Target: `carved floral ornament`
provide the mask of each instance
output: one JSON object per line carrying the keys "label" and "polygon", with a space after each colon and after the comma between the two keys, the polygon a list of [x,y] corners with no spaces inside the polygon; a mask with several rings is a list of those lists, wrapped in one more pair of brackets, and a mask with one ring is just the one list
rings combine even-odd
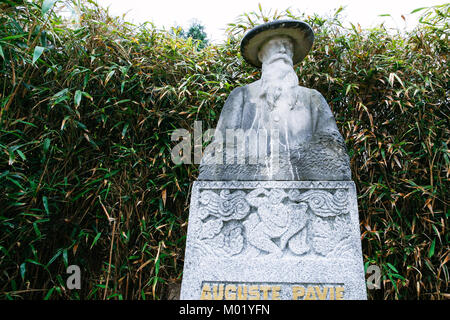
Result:
{"label": "carved floral ornament", "polygon": [[293,255],[304,255],[313,254],[321,256],[329,256],[344,257],[353,252],[350,243],[348,192],[345,188],[328,191],[315,189],[302,192],[301,189],[269,188],[257,188],[232,191],[228,189],[208,189],[200,191],[198,217],[200,223],[195,231],[196,249],[208,254],[219,256],[241,256],[256,257],[268,255],[279,257]]}

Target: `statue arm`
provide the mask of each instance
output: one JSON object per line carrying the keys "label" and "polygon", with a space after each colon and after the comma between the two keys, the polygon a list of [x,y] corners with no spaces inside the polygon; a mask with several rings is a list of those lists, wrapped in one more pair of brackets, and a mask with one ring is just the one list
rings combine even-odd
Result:
{"label": "statue arm", "polygon": [[[226,129],[236,129],[241,127],[242,117],[242,108],[244,96],[243,91],[243,87],[237,87],[229,95],[222,109],[217,125],[210,143],[205,149],[201,161],[200,172],[199,179],[213,179],[220,180],[221,174],[217,171],[223,163],[223,155],[222,153],[226,139]],[[213,169],[209,168],[205,165],[212,165]]]}
{"label": "statue arm", "polygon": [[313,171],[315,179],[330,180],[351,180],[351,174],[347,150],[345,142],[337,127],[333,114],[324,97],[316,90],[311,90],[311,104],[313,128],[313,137],[310,142],[308,147],[310,151],[307,157]]}
{"label": "statue arm", "polygon": [[216,131],[220,131],[224,138],[225,136],[225,129],[236,129],[241,128],[244,96],[244,87],[238,87],[233,90],[228,97],[222,109],[216,129]]}
{"label": "statue arm", "polygon": [[330,108],[322,94],[316,90],[312,88],[311,97],[311,104],[314,109],[314,133],[328,133],[333,134],[338,133],[340,136],[336,123],[335,119],[332,113]]}
{"label": "statue arm", "polygon": [[314,140],[313,144],[321,148],[326,148],[329,152],[324,154],[330,153],[334,156],[327,155],[322,161],[329,163],[334,163],[336,170],[334,170],[335,174],[328,176],[328,178],[338,180],[346,180],[351,179],[351,175],[347,150],[344,138],[340,133],[336,124],[335,119],[324,97],[317,91],[314,90],[313,91],[311,98],[313,106],[317,107],[316,119],[316,127],[314,133]]}
{"label": "statue arm", "polygon": [[[243,87],[237,87],[229,95],[222,109],[217,125],[210,143],[205,149],[201,161],[199,171],[199,180],[229,180],[229,173],[224,170],[229,166],[224,165],[224,161],[227,161],[226,155],[227,155],[224,144],[226,141],[226,129],[237,129],[241,127],[242,121],[244,94],[245,91]],[[208,136],[209,139],[212,136]]]}

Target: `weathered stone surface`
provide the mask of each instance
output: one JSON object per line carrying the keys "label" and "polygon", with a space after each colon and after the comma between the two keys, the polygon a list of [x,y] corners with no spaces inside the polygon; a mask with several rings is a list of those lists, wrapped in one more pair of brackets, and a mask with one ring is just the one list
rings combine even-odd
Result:
{"label": "weathered stone surface", "polygon": [[355,184],[350,181],[198,181],[194,183],[191,201],[181,299],[239,299],[257,298],[262,299],[367,299],[362,258]]}
{"label": "weathered stone surface", "polygon": [[261,62],[258,56],[259,52],[258,52],[262,45],[268,38],[272,38],[276,36],[289,36],[293,42],[293,55],[292,60],[295,65],[305,58],[312,46],[314,41],[314,34],[310,26],[304,22],[296,20],[278,20],[257,26],[248,32],[242,40],[241,45],[241,54],[245,60],[256,67],[261,67]]}
{"label": "weathered stone surface", "polygon": [[[316,90],[298,86],[298,79],[292,67],[292,49],[287,38],[280,37],[271,40],[260,50],[264,61],[261,79],[250,84],[234,89],[229,96],[222,110],[213,141],[206,149],[200,165],[199,180],[219,181],[224,180],[238,181],[249,180],[332,180],[351,180],[349,161],[344,141],[338,129],[330,108],[322,95]],[[257,164],[251,162],[253,158],[257,158]],[[244,161],[238,162],[238,157],[243,157]],[[230,148],[228,144],[237,140]]]}
{"label": "weathered stone surface", "polygon": [[299,80],[293,68],[293,61],[300,61],[311,47],[313,36],[310,27],[298,21],[280,21],[257,27],[248,33],[241,45],[243,56],[255,66],[263,66],[261,79],[245,86],[234,89],[225,103],[211,144],[207,147],[201,160],[199,180],[194,183],[190,211],[181,299],[367,299],[362,257],[355,186],[351,179],[349,160],[344,143],[330,108],[322,95],[318,91],[298,86]]}

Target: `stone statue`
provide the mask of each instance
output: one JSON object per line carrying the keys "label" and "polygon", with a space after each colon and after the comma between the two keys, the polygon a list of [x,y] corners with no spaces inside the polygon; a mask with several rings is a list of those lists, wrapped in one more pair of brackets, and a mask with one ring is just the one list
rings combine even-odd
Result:
{"label": "stone statue", "polygon": [[245,86],[234,89],[225,103],[212,141],[205,150],[201,161],[199,180],[193,182],[181,293],[181,299],[247,300],[252,299],[314,300],[367,299],[359,226],[356,187],[351,178],[348,157],[343,139],[339,132],[329,106],[317,90],[300,87],[293,66],[304,58],[311,48],[314,36],[312,30],[305,22],[284,20],[264,24],[253,29],[244,36],[241,45],[242,56],[251,64],[262,69],[261,79]]}
{"label": "stone statue", "polygon": [[[304,22],[293,20],[278,20],[258,26],[246,34],[241,43],[241,55],[251,64],[262,69],[261,79],[245,86],[236,88],[230,94],[221,113],[213,141],[205,150],[200,167],[199,180],[317,180],[351,180],[349,161],[343,138],[339,132],[332,113],[323,96],[316,90],[298,86],[298,78],[292,66],[304,59],[312,46],[314,37],[312,29]],[[230,143],[229,138],[240,139],[241,143]]]}

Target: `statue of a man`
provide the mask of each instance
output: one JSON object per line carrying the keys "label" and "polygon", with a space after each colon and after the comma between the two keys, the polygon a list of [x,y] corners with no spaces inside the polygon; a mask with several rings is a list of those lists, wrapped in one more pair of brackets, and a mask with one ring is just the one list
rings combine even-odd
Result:
{"label": "statue of a man", "polygon": [[[351,176],[348,157],[343,139],[337,128],[333,115],[323,96],[316,90],[298,86],[298,78],[293,67],[305,57],[311,48],[314,40],[313,32],[308,24],[295,20],[278,20],[255,27],[246,34],[241,43],[241,55],[251,64],[262,69],[261,79],[245,86],[236,88],[230,94],[222,110],[212,143],[206,149],[201,162],[199,180],[351,180]],[[242,144],[234,142],[238,139]]]}

